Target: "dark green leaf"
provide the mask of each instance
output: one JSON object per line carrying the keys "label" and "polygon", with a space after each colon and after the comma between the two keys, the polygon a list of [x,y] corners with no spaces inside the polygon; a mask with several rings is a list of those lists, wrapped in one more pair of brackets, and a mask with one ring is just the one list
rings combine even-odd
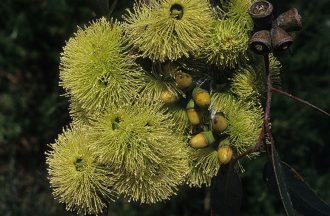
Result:
{"label": "dark green leaf", "polygon": [[[304,215],[309,216],[323,216],[330,215],[330,207],[324,201],[319,198],[311,188],[307,185],[302,177],[291,167],[287,163],[282,162],[282,166],[286,179],[287,184],[294,208],[298,211]],[[278,191],[276,187],[276,182],[273,170],[270,163],[266,163],[264,171],[264,177],[270,190],[278,195]]]}
{"label": "dark green leaf", "polygon": [[215,216],[234,216],[239,215],[240,210],[241,206],[242,192],[242,186],[240,178],[233,164],[223,165],[220,170],[217,176],[213,178],[211,186],[211,205],[213,212]]}
{"label": "dark green leaf", "polygon": [[286,181],[285,175],[282,168],[281,161],[276,150],[274,145],[272,143],[271,147],[271,151],[272,165],[279,193],[280,196],[285,210],[287,215],[290,216],[296,215],[295,212],[288,189]]}

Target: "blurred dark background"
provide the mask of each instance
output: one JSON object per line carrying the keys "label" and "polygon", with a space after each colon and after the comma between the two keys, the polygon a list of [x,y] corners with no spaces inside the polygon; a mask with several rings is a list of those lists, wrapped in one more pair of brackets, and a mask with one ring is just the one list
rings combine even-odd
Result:
{"label": "blurred dark background", "polygon": [[[76,215],[65,211],[65,207],[53,199],[47,178],[44,153],[47,149],[47,144],[53,142],[62,129],[69,121],[67,99],[61,96],[64,92],[58,86],[59,68],[59,55],[66,41],[76,30],[78,25],[82,26],[92,18],[93,14],[84,0],[0,0],[0,7],[0,205],[0,216],[45,216]],[[296,0],[290,1],[278,0],[273,2],[278,11],[282,12],[291,7],[297,7],[303,18],[304,29],[297,33],[292,55],[286,54],[280,57],[283,64],[283,89],[321,107],[329,112],[330,108],[330,0],[311,1],[307,0]],[[272,128],[281,158],[297,169],[324,200],[330,203],[330,147],[329,143],[330,119],[312,109],[282,96],[274,95],[272,106]],[[208,198],[209,191],[204,189],[190,189],[183,187],[170,201],[154,205],[143,205],[121,202],[113,203],[110,209],[111,215],[143,215],[147,216],[160,215],[177,216],[175,215],[198,216],[208,215],[209,202]],[[244,193],[242,215],[285,215],[281,204],[273,195],[269,194],[262,178],[262,173],[265,157],[244,164],[245,171],[242,175]],[[114,15],[119,19],[125,8],[132,5],[132,0],[120,0],[115,8]]]}

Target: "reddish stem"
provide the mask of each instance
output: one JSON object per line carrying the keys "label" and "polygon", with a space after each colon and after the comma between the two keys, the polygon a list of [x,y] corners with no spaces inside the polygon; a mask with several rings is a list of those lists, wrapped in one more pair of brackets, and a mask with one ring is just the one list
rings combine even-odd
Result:
{"label": "reddish stem", "polygon": [[271,144],[273,144],[273,139],[270,126],[270,110],[271,106],[272,88],[273,88],[272,85],[271,73],[269,71],[269,57],[270,56],[266,55],[264,57],[265,66],[265,70],[267,77],[267,95],[265,112],[264,117],[264,123],[265,131],[269,140],[270,140]]}
{"label": "reddish stem", "polygon": [[264,58],[265,68],[265,72],[267,76],[267,94],[266,105],[264,115],[264,119],[262,128],[257,141],[256,145],[250,148],[236,157],[233,162],[235,162],[241,158],[246,156],[251,153],[259,151],[262,145],[262,141],[265,137],[266,134],[268,138],[270,141],[272,145],[273,143],[273,139],[270,127],[270,110],[271,106],[272,88],[272,82],[271,75],[269,72],[269,56],[265,54]]}
{"label": "reddish stem", "polygon": [[256,145],[248,149],[244,152],[240,154],[234,159],[234,163],[238,160],[246,156],[251,153],[253,153],[259,151],[262,145],[262,140],[264,137],[264,127],[262,127],[261,132],[260,131],[259,137],[257,141]]}
{"label": "reddish stem", "polygon": [[292,99],[296,101],[306,105],[313,108],[329,117],[330,117],[330,114],[322,109],[310,103],[309,102],[292,95],[293,94],[290,94],[279,89],[272,87],[271,89],[272,91],[280,94],[287,97]]}

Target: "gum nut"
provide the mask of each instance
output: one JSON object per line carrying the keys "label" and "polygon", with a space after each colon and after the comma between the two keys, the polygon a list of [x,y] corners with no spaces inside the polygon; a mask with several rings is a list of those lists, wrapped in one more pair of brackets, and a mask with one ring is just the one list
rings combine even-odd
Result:
{"label": "gum nut", "polygon": [[227,128],[228,126],[228,122],[226,118],[222,115],[220,114],[216,114],[212,120],[212,129],[217,132],[220,133],[224,132]]}
{"label": "gum nut", "polygon": [[196,149],[199,149],[207,147],[208,145],[206,137],[201,133],[198,134],[194,136],[190,139],[189,144],[190,146]]}
{"label": "gum nut", "polygon": [[232,158],[233,155],[233,151],[231,147],[229,146],[221,146],[220,148],[219,146],[217,153],[218,151],[218,158],[220,163],[222,164],[226,164],[230,162]]}
{"label": "gum nut", "polygon": [[171,91],[167,90],[163,90],[160,95],[160,99],[165,103],[174,103],[178,99],[176,94]]}
{"label": "gum nut", "polygon": [[187,73],[181,72],[177,72],[179,73],[176,73],[175,77],[175,81],[180,89],[185,89],[191,86],[192,84],[192,80],[193,80],[191,75]]}
{"label": "gum nut", "polygon": [[187,109],[187,115],[189,120],[192,125],[196,125],[200,124],[200,118],[199,114],[195,109],[191,108],[192,109]]}

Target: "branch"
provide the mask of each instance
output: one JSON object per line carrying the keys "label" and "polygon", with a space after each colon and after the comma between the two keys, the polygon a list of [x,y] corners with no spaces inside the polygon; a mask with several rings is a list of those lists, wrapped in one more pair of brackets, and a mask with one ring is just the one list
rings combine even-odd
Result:
{"label": "branch", "polygon": [[262,145],[262,139],[263,139],[265,134],[264,131],[264,126],[263,126],[260,132],[259,137],[255,146],[251,147],[244,152],[240,154],[234,159],[233,163],[234,163],[238,162],[236,161],[246,156],[251,153],[253,153],[259,151]]}
{"label": "branch", "polygon": [[270,126],[270,110],[271,106],[272,88],[272,83],[271,74],[269,71],[269,55],[265,55],[264,57],[265,69],[265,73],[267,77],[267,95],[265,111],[264,116],[263,126],[259,135],[256,145],[248,149],[244,152],[237,156],[234,160],[234,162],[235,162],[241,158],[251,153],[256,152],[260,150],[263,138],[267,135],[268,138],[272,145],[274,144]]}
{"label": "branch", "polygon": [[330,117],[330,114],[322,109],[310,103],[309,102],[292,95],[293,94],[290,94],[279,89],[272,87],[271,89],[272,91],[280,94],[287,97],[292,99],[296,101],[306,105],[313,108],[327,116]]}
{"label": "branch", "polygon": [[265,131],[271,144],[273,144],[273,139],[270,127],[270,110],[271,106],[272,88],[272,77],[270,72],[269,71],[269,55],[265,55],[264,57],[265,67],[265,72],[267,76],[267,95],[265,112],[264,117],[264,123]]}

